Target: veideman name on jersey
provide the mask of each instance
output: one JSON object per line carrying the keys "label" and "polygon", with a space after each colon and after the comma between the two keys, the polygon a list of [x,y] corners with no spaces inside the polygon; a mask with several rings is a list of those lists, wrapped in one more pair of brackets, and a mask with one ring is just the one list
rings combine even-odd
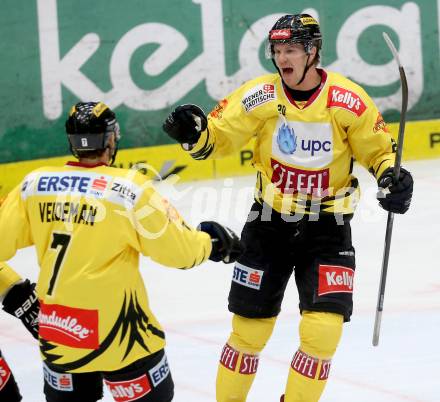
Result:
{"label": "veideman name on jersey", "polygon": [[93,226],[95,222],[95,219],[98,213],[98,207],[93,207],[92,205],[70,202],[44,202],[39,204],[39,209],[41,222],[48,223],[58,221],[89,225]]}

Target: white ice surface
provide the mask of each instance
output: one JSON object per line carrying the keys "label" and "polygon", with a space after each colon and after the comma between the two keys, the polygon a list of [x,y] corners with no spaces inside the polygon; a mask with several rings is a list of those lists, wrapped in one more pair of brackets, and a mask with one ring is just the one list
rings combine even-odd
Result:
{"label": "white ice surface", "polygon": [[[354,301],[355,305],[352,321],[345,325],[343,337],[334,359],[331,374],[322,402],[440,402],[440,265],[438,261],[440,248],[440,160],[411,162],[404,165],[412,171],[416,185],[411,209],[405,216],[395,216],[394,227],[380,343],[378,347],[373,347],[371,343],[383,249],[386,215],[375,203],[375,182],[363,169],[355,168],[363,189],[362,200],[352,225],[357,258]],[[227,310],[227,297],[233,265],[207,263],[190,271],[180,271],[161,267],[145,258],[141,262],[141,268],[149,294],[152,308],[164,327],[167,335],[167,352],[176,386],[175,402],[215,402],[215,375],[220,352],[229,334],[231,315]],[[216,219],[237,231],[241,230],[251,204],[254,176],[223,180],[196,182],[173,186],[163,183],[158,186],[190,223],[195,224],[204,219]],[[283,391],[291,358],[298,345],[298,299],[294,281],[290,282],[273,336],[261,356],[259,370],[248,400],[252,402],[277,402]],[[19,322],[3,313],[0,325],[0,346],[18,380],[25,402],[44,402],[41,364],[36,342],[27,334]],[[10,262],[22,275],[35,279],[38,271],[33,249],[26,249],[19,252]],[[107,389],[103,401],[113,401]]]}

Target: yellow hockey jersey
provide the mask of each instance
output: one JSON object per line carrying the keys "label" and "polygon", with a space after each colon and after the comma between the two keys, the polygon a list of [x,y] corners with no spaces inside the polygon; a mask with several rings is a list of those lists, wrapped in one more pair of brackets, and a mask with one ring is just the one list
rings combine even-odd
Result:
{"label": "yellow hockey jersey", "polygon": [[359,197],[358,182],[351,172],[354,158],[377,177],[387,168],[394,165],[394,142],[379,111],[371,99],[361,87],[339,74],[318,70],[322,78],[321,85],[308,101],[298,104],[284,87],[279,74],[264,75],[246,83],[218,103],[208,116],[208,126],[190,152],[194,159],[220,158],[240,149],[255,135],[253,164],[257,170],[256,199],[261,202],[266,202],[279,212],[302,214],[330,213],[344,214],[353,212]]}
{"label": "yellow hockey jersey", "polygon": [[0,262],[0,300],[2,300],[7,293],[8,290],[22,279],[20,275],[13,270],[9,265],[4,262]]}
{"label": "yellow hockey jersey", "polygon": [[45,361],[66,371],[75,372],[106,371],[117,370],[165,347],[165,337],[162,328],[150,309],[145,286],[139,271],[139,257],[140,253],[164,265],[184,269],[200,264],[210,256],[211,242],[209,235],[189,227],[173,207],[155,191],[151,182],[134,170],[117,169],[103,165],[90,168],[72,162],[63,167],[44,167],[31,172],[21,184],[9,194],[0,209],[0,260],[8,260],[21,248],[32,245],[36,247],[40,271],[36,290],[42,305],[39,320],[40,349]]}

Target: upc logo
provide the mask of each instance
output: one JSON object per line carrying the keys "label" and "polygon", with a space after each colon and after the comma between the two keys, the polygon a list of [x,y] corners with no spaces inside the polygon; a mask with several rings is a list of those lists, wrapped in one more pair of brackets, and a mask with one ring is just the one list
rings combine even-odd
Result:
{"label": "upc logo", "polygon": [[273,133],[272,146],[272,155],[283,162],[294,165],[312,168],[317,168],[326,166],[333,160],[333,134],[332,129],[329,123],[311,123],[292,121],[288,121],[281,117]]}

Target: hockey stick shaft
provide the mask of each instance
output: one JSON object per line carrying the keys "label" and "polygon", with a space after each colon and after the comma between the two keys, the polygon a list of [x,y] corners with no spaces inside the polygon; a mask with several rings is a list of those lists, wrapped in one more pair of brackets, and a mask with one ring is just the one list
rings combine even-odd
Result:
{"label": "hockey stick shaft", "polygon": [[[394,45],[389,37],[385,32],[383,36],[394,58],[398,65],[400,77],[401,85],[402,101],[398,134],[396,155],[394,167],[394,180],[397,180],[400,175],[400,171],[403,147],[407,108],[408,104],[408,88],[407,81],[404,69],[400,61],[398,53]],[[384,301],[386,283],[390,250],[394,218],[394,213],[390,212],[389,211],[386,228],[384,249],[381,274],[377,304],[374,327],[373,337],[372,346],[378,346]]]}

